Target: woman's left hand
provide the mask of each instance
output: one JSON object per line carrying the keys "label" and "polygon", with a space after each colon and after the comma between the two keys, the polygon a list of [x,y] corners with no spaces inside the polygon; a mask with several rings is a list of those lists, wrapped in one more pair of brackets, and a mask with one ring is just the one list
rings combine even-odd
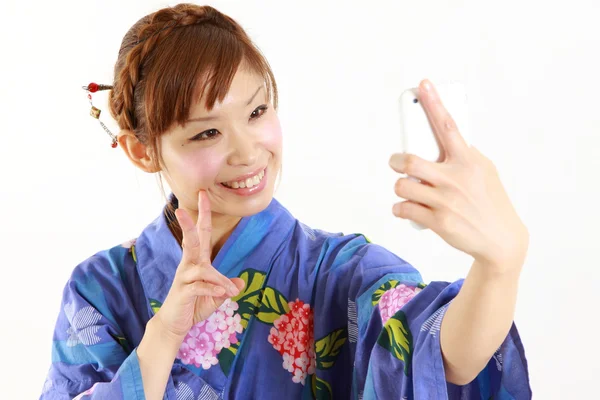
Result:
{"label": "woman's left hand", "polygon": [[396,195],[407,200],[394,205],[393,212],[397,217],[412,220],[432,230],[452,246],[472,256],[477,261],[500,273],[520,268],[524,262],[529,242],[528,231],[516,212],[500,180],[494,164],[476,149],[465,142],[452,118],[441,102],[432,83],[425,79],[419,86],[419,99],[442,148],[441,162],[430,162],[411,154],[394,154],[390,160],[390,165],[395,171],[419,179],[422,183],[405,178],[398,179],[395,186]]}

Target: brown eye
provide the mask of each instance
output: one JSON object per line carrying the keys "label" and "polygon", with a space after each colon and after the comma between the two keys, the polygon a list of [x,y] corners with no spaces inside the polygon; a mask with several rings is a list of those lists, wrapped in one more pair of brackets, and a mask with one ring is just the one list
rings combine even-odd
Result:
{"label": "brown eye", "polygon": [[266,105],[261,105],[263,106],[260,106],[251,113],[250,119],[255,119],[259,118],[266,112],[268,108]]}
{"label": "brown eye", "polygon": [[214,129],[210,129],[210,130],[205,131],[193,137],[191,140],[208,140],[213,139],[219,134],[218,130]]}

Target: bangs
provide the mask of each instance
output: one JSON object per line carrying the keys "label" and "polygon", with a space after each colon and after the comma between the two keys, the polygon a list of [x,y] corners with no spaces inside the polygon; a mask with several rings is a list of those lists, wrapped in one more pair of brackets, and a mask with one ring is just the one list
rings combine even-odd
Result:
{"label": "bangs", "polygon": [[177,28],[170,32],[156,47],[141,69],[147,72],[147,76],[142,76],[141,82],[145,82],[147,86],[143,89],[145,101],[139,102],[136,106],[144,108],[136,111],[145,116],[146,126],[136,127],[144,130],[151,136],[157,136],[168,130],[174,123],[182,125],[189,119],[191,108],[202,99],[206,108],[210,111],[217,101],[223,101],[228,92],[238,68],[242,65],[263,78],[265,82],[269,101],[273,100],[274,107],[277,108],[277,92],[273,74],[266,60],[257,48],[248,38],[209,22],[207,23]]}

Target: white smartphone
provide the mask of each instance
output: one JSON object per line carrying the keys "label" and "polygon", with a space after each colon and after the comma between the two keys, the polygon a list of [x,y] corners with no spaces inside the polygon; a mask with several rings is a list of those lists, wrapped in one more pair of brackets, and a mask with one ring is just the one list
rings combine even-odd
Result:
{"label": "white smartphone", "polygon": [[[401,152],[414,154],[426,160],[434,162],[441,161],[442,150],[427,118],[418,96],[419,90],[415,87],[403,91],[399,100],[401,135]],[[448,83],[434,84],[444,106],[449,112],[466,142],[470,144],[468,104],[465,86],[459,82],[450,82]],[[412,220],[411,225],[417,229],[426,229]],[[419,182],[419,180],[413,177],[408,178]]]}

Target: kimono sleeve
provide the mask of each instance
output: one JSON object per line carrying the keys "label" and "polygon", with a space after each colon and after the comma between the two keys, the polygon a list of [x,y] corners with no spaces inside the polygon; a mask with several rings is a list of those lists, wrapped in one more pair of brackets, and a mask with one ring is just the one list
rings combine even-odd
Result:
{"label": "kimono sleeve", "polygon": [[355,309],[356,320],[348,322],[356,324],[355,385],[358,398],[371,399],[406,398],[411,399],[531,399],[529,383],[527,363],[520,338],[514,323],[504,341],[474,381],[464,386],[457,386],[446,382],[440,343],[440,329],[442,320],[449,305],[461,288],[463,281],[423,283],[419,274],[407,263],[381,247],[374,245],[367,245],[360,250],[362,254],[354,271],[353,282],[361,282],[360,286],[350,284],[349,305]]}
{"label": "kimono sleeve", "polygon": [[[145,398],[142,381],[136,350],[130,348],[120,323],[123,311],[116,312],[114,304],[120,301],[122,309],[132,310],[118,272],[111,270],[111,266],[97,259],[89,261],[78,266],[64,288],[59,315],[56,322],[52,345],[52,362],[40,400],[74,399],[124,399],[141,400]],[[131,319],[137,318],[132,311],[127,312],[132,312]]]}
{"label": "kimono sleeve", "polygon": [[[342,312],[328,312],[319,323],[333,329],[340,329],[345,324],[344,332],[337,337],[347,337],[348,351],[339,350],[338,363],[352,365],[352,387],[333,383],[335,376],[327,370],[319,371],[319,347],[317,346],[317,381],[330,382],[332,394],[344,392],[351,399],[486,399],[531,399],[527,363],[521,341],[514,323],[504,341],[474,381],[464,386],[457,386],[446,382],[440,343],[440,326],[447,308],[461,288],[463,281],[424,283],[419,273],[412,265],[380,246],[370,243],[362,236],[357,236],[345,244],[329,264],[321,279],[319,305],[324,310],[336,309]],[[316,336],[317,344],[320,336],[328,332],[319,332]]]}

